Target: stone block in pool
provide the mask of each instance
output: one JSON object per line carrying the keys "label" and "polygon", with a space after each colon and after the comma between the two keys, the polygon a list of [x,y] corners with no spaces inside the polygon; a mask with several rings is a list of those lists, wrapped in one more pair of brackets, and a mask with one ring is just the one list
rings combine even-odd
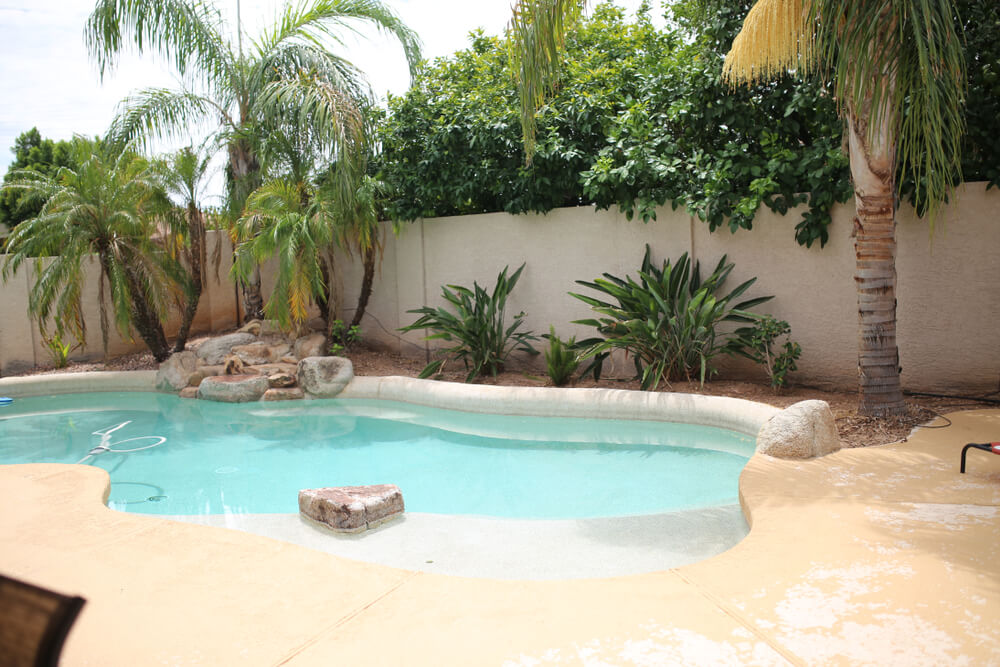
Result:
{"label": "stone block in pool", "polygon": [[268,378],[258,375],[224,375],[205,378],[198,387],[196,395],[199,399],[233,403],[258,401],[269,388]]}
{"label": "stone block in pool", "polygon": [[360,532],[374,527],[404,512],[404,501],[400,490],[396,485],[388,484],[347,487],[332,487],[300,490],[298,497],[300,513],[307,518],[325,525],[339,532]]}

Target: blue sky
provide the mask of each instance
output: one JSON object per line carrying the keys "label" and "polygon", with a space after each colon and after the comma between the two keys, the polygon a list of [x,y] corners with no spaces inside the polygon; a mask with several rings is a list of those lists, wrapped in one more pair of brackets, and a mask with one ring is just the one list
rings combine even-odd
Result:
{"label": "blue sky", "polygon": [[[83,28],[93,5],[90,0],[0,0],[0,175],[14,158],[10,150],[17,135],[36,125],[43,137],[66,140],[74,134],[103,134],[115,114],[116,105],[131,91],[150,86],[176,87],[176,80],[169,67],[150,56],[123,56],[118,68],[102,81],[83,44]],[[509,20],[511,0],[384,0],[421,37],[427,59],[447,55],[468,45],[468,32],[480,27],[490,34],[500,34]],[[407,89],[409,79],[401,48],[389,40],[374,34],[347,43],[347,57],[367,73],[375,93],[382,98],[387,91],[399,95]],[[271,22],[281,4],[280,0],[242,0],[241,12],[245,33],[255,35],[258,27]],[[236,0],[215,0],[218,7],[234,20]],[[639,0],[619,0],[619,4],[632,8],[638,6]],[[192,140],[201,140],[200,131]]]}

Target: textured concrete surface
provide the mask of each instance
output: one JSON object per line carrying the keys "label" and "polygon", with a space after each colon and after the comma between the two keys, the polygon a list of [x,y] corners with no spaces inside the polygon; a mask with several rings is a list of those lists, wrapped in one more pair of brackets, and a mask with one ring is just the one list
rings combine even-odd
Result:
{"label": "textured concrete surface", "polygon": [[537,582],[472,579],[413,572],[351,561],[279,541],[238,532],[113,512],[102,505],[108,482],[105,472],[85,466],[33,465],[0,467],[0,568],[6,574],[89,599],[65,646],[63,665],[229,664],[268,665],[563,665],[567,664],[710,665],[984,665],[1000,663],[1000,627],[993,618],[1000,605],[1000,456],[970,454],[968,474],[958,474],[959,451],[964,442],[993,440],[1000,431],[1000,410],[953,413],[947,428],[918,430],[907,442],[878,448],[841,451],[813,461],[785,461],[757,455],[749,463],[741,482],[742,499],[753,523],[749,536],[734,548],[710,560],[662,572],[609,579]]}
{"label": "textured concrete surface", "polygon": [[205,525],[229,528],[282,540],[346,558],[411,570],[469,577],[514,580],[551,580],[597,578],[654,572],[697,562],[723,552],[746,536],[748,528],[739,504],[686,511],[638,516],[568,520],[521,520],[461,515],[440,515],[408,512],[364,534],[336,534],[293,514],[197,515],[168,518]]}

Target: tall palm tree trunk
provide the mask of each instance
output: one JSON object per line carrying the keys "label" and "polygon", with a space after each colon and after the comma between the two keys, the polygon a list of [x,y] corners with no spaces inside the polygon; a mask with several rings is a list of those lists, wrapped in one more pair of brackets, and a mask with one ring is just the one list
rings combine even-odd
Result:
{"label": "tall palm tree trunk", "polygon": [[894,167],[893,142],[887,113],[882,113],[876,133],[870,133],[871,107],[859,109],[849,104],[847,110],[849,131],[851,172],[854,185],[857,212],[854,222],[856,261],[855,281],[858,298],[859,330],[859,414],[881,416],[902,415],[905,411],[900,381],[898,350],[896,338],[896,304]]}
{"label": "tall palm tree trunk", "polygon": [[[240,210],[235,212],[238,217],[242,213],[242,209],[248,195],[259,185],[260,175],[260,166],[258,160],[245,140],[237,140],[229,145],[230,195]],[[264,319],[263,301],[261,289],[261,276],[259,266],[255,266],[249,278],[241,280],[244,310],[244,321],[256,319]]]}
{"label": "tall palm tree trunk", "polygon": [[[126,262],[125,271],[131,305],[131,323],[145,343],[157,362],[162,362],[170,356],[170,349],[159,318],[146,300],[144,291],[141,287],[141,283]],[[104,252],[99,252],[99,259],[107,282],[111,285],[111,261]],[[106,334],[105,332],[105,349],[107,349]]]}
{"label": "tall palm tree trunk", "polygon": [[372,245],[364,250],[363,255],[363,263],[364,269],[362,283],[355,313],[349,327],[352,328],[359,325],[365,313],[366,307],[373,289],[373,281],[375,270],[376,257],[378,250],[373,243]]}
{"label": "tall palm tree trunk", "polygon": [[190,203],[187,211],[190,234],[190,250],[188,259],[191,281],[187,291],[186,301],[179,330],[172,351],[177,352],[183,351],[190,333],[191,327],[198,308],[203,288],[203,276],[206,254],[204,221],[200,212],[194,204]]}

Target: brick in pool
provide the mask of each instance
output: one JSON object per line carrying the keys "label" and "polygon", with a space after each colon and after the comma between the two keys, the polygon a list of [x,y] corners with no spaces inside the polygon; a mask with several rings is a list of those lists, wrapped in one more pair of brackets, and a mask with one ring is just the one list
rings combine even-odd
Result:
{"label": "brick in pool", "polygon": [[298,497],[300,513],[307,518],[325,525],[339,532],[360,532],[374,527],[404,512],[404,501],[400,490],[396,485],[388,484],[375,485],[344,487],[330,487],[300,490]]}

